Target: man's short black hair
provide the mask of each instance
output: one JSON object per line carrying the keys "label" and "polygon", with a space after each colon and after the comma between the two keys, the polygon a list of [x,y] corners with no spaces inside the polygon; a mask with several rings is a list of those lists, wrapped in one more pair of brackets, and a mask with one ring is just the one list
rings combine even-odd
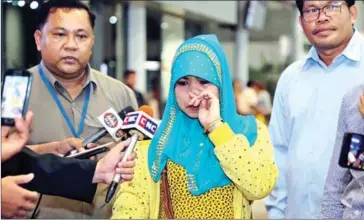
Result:
{"label": "man's short black hair", "polygon": [[[298,11],[299,9],[301,16],[303,12],[302,12],[304,4],[304,1],[306,0],[296,0],[296,5],[298,9]],[[355,4],[355,0],[345,0],[345,1],[349,8],[353,5]]]}
{"label": "man's short black hair", "polygon": [[37,19],[37,29],[42,29],[42,28],[47,21],[49,14],[53,12],[54,9],[62,8],[73,9],[82,9],[86,10],[89,16],[90,23],[92,27],[93,28],[94,28],[96,15],[94,15],[86,5],[79,0],[50,0],[42,4],[38,12]]}
{"label": "man's short black hair", "polygon": [[137,73],[133,70],[130,69],[125,71],[123,76],[124,78],[125,79],[129,77],[129,75],[135,74]]}
{"label": "man's short black hair", "polygon": [[247,87],[253,87],[255,85],[255,81],[253,80],[249,80],[247,83]]}

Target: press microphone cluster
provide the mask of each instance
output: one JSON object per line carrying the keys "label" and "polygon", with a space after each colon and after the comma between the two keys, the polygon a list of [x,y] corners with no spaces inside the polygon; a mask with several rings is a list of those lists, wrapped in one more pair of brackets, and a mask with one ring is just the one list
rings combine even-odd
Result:
{"label": "press microphone cluster", "polygon": [[[100,116],[98,118],[103,127],[93,134],[85,139],[82,143],[84,149],[87,149],[87,145],[91,143],[95,143],[96,142],[105,136],[109,134],[117,141],[122,138],[120,137],[114,137],[112,133],[116,133],[110,130],[110,124],[115,127],[119,127],[120,128],[123,121],[126,115],[131,112],[134,112],[134,108],[130,106],[127,106],[127,107],[123,109],[118,113],[116,114],[115,110],[111,108],[106,111]],[[69,157],[77,153],[77,150],[73,150],[66,154],[65,157]],[[106,123],[106,122],[114,121],[111,123]],[[85,160],[86,157],[81,158]],[[116,124],[120,123],[120,125],[119,126]]]}
{"label": "press microphone cluster", "polygon": [[[127,161],[128,156],[132,153],[137,143],[137,141],[141,141],[147,139],[152,139],[159,125],[159,121],[152,118],[153,114],[153,110],[148,106],[141,106],[136,112],[132,112],[127,114],[123,122],[121,129],[126,132],[131,136],[131,141],[125,152],[124,157],[123,155],[122,162]],[[113,179],[108,189],[105,201],[107,203],[109,202],[115,193],[120,180],[120,174],[116,174]]]}
{"label": "press microphone cluster", "polygon": [[[89,143],[94,143],[100,139],[108,134],[108,130],[104,127],[100,129],[95,133],[87,138],[83,141],[83,147],[86,148]],[[125,117],[128,113],[134,112],[134,111],[133,107],[129,106],[119,112],[118,115],[123,121]]]}

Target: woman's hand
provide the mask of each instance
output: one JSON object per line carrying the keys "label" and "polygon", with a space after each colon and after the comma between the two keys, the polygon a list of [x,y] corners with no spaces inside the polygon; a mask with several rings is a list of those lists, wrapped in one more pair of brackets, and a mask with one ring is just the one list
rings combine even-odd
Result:
{"label": "woman's hand", "polygon": [[199,107],[198,118],[201,124],[204,128],[204,129],[217,119],[221,119],[220,112],[220,106],[219,99],[212,93],[208,91],[203,91],[198,94],[190,92],[189,93],[190,97],[192,98],[188,104],[195,107]]}

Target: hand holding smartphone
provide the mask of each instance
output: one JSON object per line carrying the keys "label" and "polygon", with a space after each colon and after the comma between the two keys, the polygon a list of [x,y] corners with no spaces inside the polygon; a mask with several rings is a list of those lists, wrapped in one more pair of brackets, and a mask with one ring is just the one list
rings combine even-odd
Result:
{"label": "hand holding smartphone", "polygon": [[32,74],[25,70],[16,70],[14,69],[6,71],[1,90],[2,91],[1,104],[1,121],[2,125],[10,126],[14,126],[14,118],[18,118],[22,117],[24,118],[26,114],[29,101],[30,94],[32,82]]}
{"label": "hand holding smartphone", "polygon": [[360,134],[352,133],[345,133],[339,160],[339,165],[344,168],[347,168],[357,170],[364,170],[364,135]]}
{"label": "hand holding smartphone", "polygon": [[70,154],[71,155],[66,155],[66,157],[70,158],[83,159],[87,159],[91,157],[110,150],[109,146],[113,144],[115,142],[109,142],[109,143],[85,150],[86,151]]}

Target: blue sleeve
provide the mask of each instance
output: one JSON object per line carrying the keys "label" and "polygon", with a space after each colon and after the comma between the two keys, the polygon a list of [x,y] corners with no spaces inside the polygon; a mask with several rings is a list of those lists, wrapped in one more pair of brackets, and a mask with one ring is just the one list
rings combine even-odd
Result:
{"label": "blue sleeve", "polygon": [[289,125],[288,116],[285,105],[285,93],[283,92],[287,90],[285,82],[281,78],[278,83],[273,103],[273,108],[269,126],[269,132],[273,146],[274,146],[275,161],[278,167],[279,171],[279,175],[278,180],[273,190],[270,195],[266,198],[265,203],[268,214],[268,219],[276,219],[285,218],[285,212],[287,204],[287,185],[286,187],[287,162],[288,142],[290,133],[289,132]]}
{"label": "blue sleeve", "polygon": [[[326,219],[342,219],[344,210],[344,207],[341,202],[341,198],[344,191],[347,186],[351,180],[351,175],[349,169],[345,169],[339,166],[338,162],[339,160],[344,134],[347,130],[347,126],[346,120],[348,107],[346,104],[346,97],[345,95],[341,106],[338,124],[336,139],[333,154],[332,156],[328,173],[326,180],[322,204],[321,214],[321,218]],[[348,95],[347,98],[351,98]]]}

